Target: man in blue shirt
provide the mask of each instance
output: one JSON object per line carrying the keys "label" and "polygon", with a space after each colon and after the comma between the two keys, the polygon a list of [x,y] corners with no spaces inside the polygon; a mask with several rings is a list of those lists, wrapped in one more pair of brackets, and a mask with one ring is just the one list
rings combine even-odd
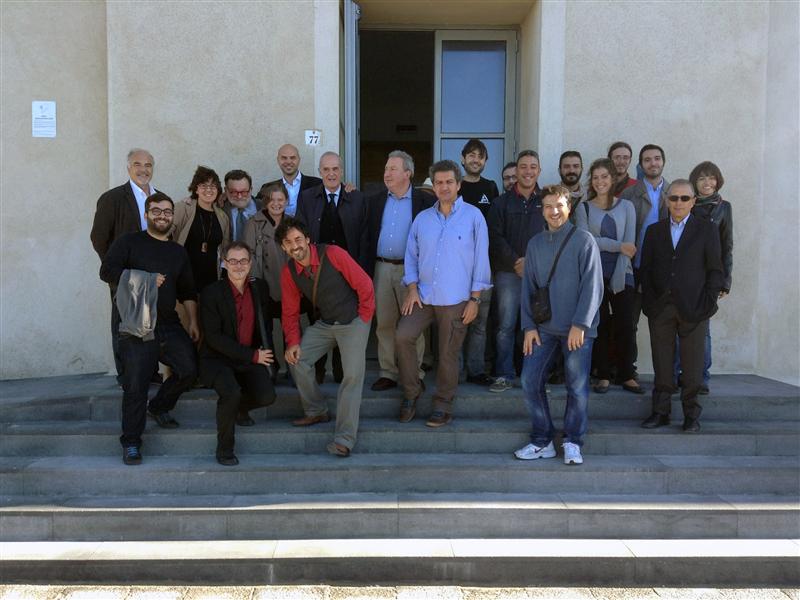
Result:
{"label": "man in blue shirt", "polygon": [[416,343],[423,331],[435,320],[438,328],[439,360],[432,413],[426,424],[431,427],[440,427],[452,421],[453,400],[458,383],[458,358],[468,325],[477,317],[481,291],[492,288],[488,252],[488,233],[485,220],[479,209],[465,202],[459,194],[461,179],[460,167],[452,161],[445,160],[435,163],[429,170],[437,201],[434,206],[421,212],[413,222],[409,234],[405,253],[403,282],[408,288],[396,334],[396,352],[404,400],[401,406],[399,421],[408,422],[413,418],[417,400],[422,390],[418,374]]}
{"label": "man in blue shirt", "polygon": [[231,241],[242,241],[246,221],[262,208],[261,201],[251,196],[252,184],[252,179],[246,171],[237,169],[227,172],[224,179],[225,185],[225,194],[226,198],[223,209],[229,217],[231,228]]}

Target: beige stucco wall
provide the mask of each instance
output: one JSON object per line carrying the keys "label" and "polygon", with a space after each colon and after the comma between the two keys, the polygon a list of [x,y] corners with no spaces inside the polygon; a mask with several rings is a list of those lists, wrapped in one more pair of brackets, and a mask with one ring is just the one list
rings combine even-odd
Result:
{"label": "beige stucco wall", "polygon": [[[112,368],[108,290],[97,278],[99,262],[88,240],[96,198],[105,190],[126,181],[125,158],[130,146],[150,148],[156,160],[153,184],[175,198],[183,198],[197,163],[213,167],[221,176],[232,167],[248,169],[257,185],[278,176],[275,154],[280,143],[291,142],[300,147],[303,171],[316,174],[316,163],[322,151],[339,148],[339,0],[275,0],[190,3],[117,0],[113,2],[2,2],[2,289],[2,378],[104,371]],[[30,139],[30,102],[34,100],[58,100],[58,139]],[[304,147],[303,131],[314,127],[323,131],[321,147]],[[17,209],[21,191],[32,199],[24,212]],[[34,213],[39,222],[34,235],[27,224]]]}
{"label": "beige stucco wall", "polygon": [[[97,283],[98,261],[88,238],[96,199],[108,183],[106,67],[106,6],[96,2],[4,2],[0,4],[2,31],[1,109],[0,194],[0,377],[41,376],[106,370],[108,363],[108,290]],[[53,139],[31,137],[31,101],[54,100],[57,104],[57,137]]]}
{"label": "beige stucco wall", "polygon": [[[800,385],[800,262],[798,255],[800,244],[800,204],[797,197],[800,186],[800,172],[796,167],[800,162],[800,102],[800,84],[800,43],[797,36],[800,23],[800,6],[796,3],[771,3],[769,10],[768,51],[764,112],[765,123],[763,160],[758,166],[761,173],[761,189],[750,216],[761,232],[757,240],[760,250],[756,321],[758,332],[757,358],[756,367],[760,374]],[[743,215],[739,222],[747,225]]]}

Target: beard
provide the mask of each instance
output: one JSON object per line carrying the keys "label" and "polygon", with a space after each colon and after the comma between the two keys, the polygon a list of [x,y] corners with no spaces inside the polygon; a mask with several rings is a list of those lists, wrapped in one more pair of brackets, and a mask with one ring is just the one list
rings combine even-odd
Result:
{"label": "beard", "polygon": [[561,175],[562,182],[568,185],[575,185],[579,180],[581,174],[570,173]]}
{"label": "beard", "polygon": [[172,221],[168,220],[147,220],[147,228],[149,232],[154,233],[160,235],[166,234],[172,226]]}

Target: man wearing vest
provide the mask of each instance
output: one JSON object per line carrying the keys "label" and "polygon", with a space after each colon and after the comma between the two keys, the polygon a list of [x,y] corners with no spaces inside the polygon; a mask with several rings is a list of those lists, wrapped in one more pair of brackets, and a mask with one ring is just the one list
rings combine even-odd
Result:
{"label": "man wearing vest", "polygon": [[[296,383],[305,415],[292,423],[296,426],[306,426],[330,421],[330,415],[314,375],[314,363],[337,345],[341,351],[343,378],[338,391],[334,441],[327,445],[328,453],[347,458],[355,444],[365,370],[365,351],[375,304],[372,282],[366,273],[346,251],[335,245],[311,245],[308,230],[302,222],[285,216],[274,235],[290,259],[281,274],[282,302],[282,325],[286,342],[285,358]],[[300,297],[310,300],[317,316],[317,320],[300,335]]]}

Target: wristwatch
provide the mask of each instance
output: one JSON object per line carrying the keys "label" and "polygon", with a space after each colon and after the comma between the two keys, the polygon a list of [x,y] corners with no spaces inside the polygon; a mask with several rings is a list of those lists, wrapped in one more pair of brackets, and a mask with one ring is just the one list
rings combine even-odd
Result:
{"label": "wristwatch", "polygon": [[470,296],[469,301],[475,302],[478,306],[479,305],[481,304],[481,300],[480,297],[476,297]]}

